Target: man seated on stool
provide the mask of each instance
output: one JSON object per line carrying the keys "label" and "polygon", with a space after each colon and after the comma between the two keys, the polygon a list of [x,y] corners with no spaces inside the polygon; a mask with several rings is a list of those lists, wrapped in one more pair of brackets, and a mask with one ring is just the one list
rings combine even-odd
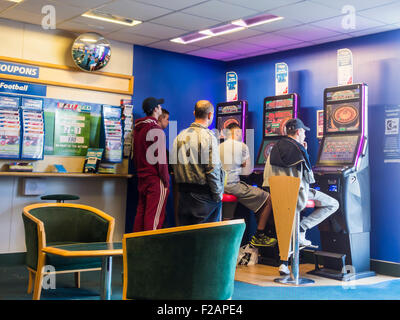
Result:
{"label": "man seated on stool", "polygon": [[[339,209],[339,204],[337,200],[321,192],[309,187],[309,185],[315,182],[305,140],[305,131],[311,130],[299,119],[291,119],[286,124],[286,130],[287,136],[278,141],[273,147],[265,165],[263,187],[269,187],[268,179],[272,176],[291,176],[300,178],[300,187],[296,211],[300,212],[305,209],[308,200],[314,200],[315,205],[315,209],[310,215],[302,218],[300,223],[299,246],[310,246],[312,242],[305,238],[306,230],[313,228]],[[288,267],[288,261],[282,261],[279,269],[280,275],[286,275],[290,274]]]}
{"label": "man seated on stool", "polygon": [[241,204],[245,206],[259,216],[259,220],[256,233],[252,238],[250,242],[253,246],[272,246],[276,244],[277,240],[269,237],[264,234],[264,230],[271,211],[271,202],[269,197],[269,193],[259,188],[251,186],[240,180],[239,175],[249,175],[251,171],[250,155],[248,146],[242,142],[242,131],[238,124],[232,123],[226,127],[224,134],[228,139],[219,146],[220,156],[223,168],[226,172],[227,176],[227,181],[223,192],[236,196]]}

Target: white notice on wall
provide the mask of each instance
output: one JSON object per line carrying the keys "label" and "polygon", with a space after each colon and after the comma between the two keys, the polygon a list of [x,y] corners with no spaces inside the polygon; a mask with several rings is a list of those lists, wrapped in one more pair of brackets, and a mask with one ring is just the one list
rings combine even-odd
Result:
{"label": "white notice on wall", "polygon": [[339,49],[337,52],[337,62],[338,82],[338,86],[345,85],[349,85],[353,83],[353,58],[351,50],[345,48],[343,49]]}
{"label": "white notice on wall", "polygon": [[275,66],[275,95],[279,95],[288,94],[288,66],[287,64],[282,62],[283,63],[276,63]]}

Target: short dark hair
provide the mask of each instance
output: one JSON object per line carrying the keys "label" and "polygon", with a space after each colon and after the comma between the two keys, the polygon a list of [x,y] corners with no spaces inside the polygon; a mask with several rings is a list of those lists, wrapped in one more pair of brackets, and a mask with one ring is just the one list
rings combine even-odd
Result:
{"label": "short dark hair", "polygon": [[195,107],[195,118],[198,119],[204,119],[207,117],[208,113],[213,111],[214,107],[213,106],[209,101],[205,100],[200,100],[196,102]]}
{"label": "short dark hair", "polygon": [[231,123],[227,126],[226,127],[227,130],[241,129],[239,125],[240,124],[235,123],[237,122],[233,122]]}
{"label": "short dark hair", "polygon": [[159,116],[162,118],[167,117],[165,116],[169,115],[169,111],[163,108],[162,109],[162,114]]}

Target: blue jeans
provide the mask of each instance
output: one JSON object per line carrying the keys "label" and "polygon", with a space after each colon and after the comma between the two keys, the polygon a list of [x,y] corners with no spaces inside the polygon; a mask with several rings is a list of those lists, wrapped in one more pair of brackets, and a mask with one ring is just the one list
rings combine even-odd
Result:
{"label": "blue jeans", "polygon": [[189,192],[179,192],[178,217],[178,221],[180,226],[187,225],[221,221],[222,202],[220,201],[216,202],[210,194]]}
{"label": "blue jeans", "polygon": [[301,218],[300,226],[305,230],[310,229],[317,225],[323,221],[338,210],[339,204],[337,200],[326,194],[317,190],[310,188],[308,192],[308,200],[314,200],[315,206],[314,210],[309,216]]}

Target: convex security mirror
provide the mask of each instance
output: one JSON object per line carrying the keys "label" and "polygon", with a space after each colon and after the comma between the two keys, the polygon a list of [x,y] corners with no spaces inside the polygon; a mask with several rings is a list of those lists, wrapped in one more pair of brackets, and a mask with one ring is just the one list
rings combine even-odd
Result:
{"label": "convex security mirror", "polygon": [[106,66],[110,60],[111,56],[111,50],[109,42],[105,38],[99,34],[90,32],[91,33],[85,33],[79,36],[74,42],[72,48],[72,57],[76,65],[81,69],[85,71],[94,71],[99,70]]}

